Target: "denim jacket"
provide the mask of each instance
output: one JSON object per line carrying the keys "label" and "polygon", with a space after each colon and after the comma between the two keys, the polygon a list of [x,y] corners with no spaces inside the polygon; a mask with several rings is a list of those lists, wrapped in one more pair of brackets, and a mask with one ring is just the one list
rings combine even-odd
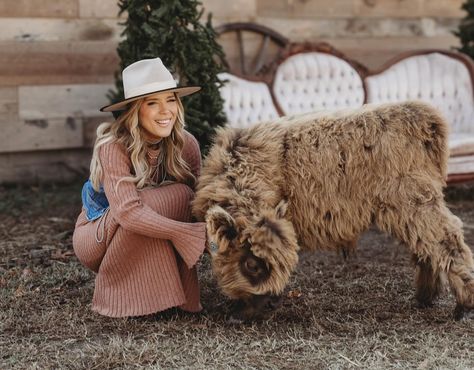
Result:
{"label": "denim jacket", "polygon": [[98,192],[94,189],[90,180],[87,180],[83,186],[81,195],[82,199],[83,206],[86,211],[86,217],[88,221],[92,221],[97,219],[105,213],[109,207],[109,203],[107,199],[102,184]]}

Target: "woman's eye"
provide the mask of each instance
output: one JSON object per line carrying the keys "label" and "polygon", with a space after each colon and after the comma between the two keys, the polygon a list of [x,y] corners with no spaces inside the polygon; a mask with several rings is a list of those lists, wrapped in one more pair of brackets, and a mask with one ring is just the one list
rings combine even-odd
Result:
{"label": "woman's eye", "polygon": [[155,102],[148,102],[147,105],[150,106],[155,104]]}

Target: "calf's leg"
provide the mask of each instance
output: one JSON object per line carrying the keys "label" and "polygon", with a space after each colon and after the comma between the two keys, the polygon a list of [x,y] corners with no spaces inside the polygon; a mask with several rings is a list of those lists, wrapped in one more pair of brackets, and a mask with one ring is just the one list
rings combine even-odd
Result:
{"label": "calf's leg", "polygon": [[443,286],[442,273],[438,270],[433,269],[431,259],[425,261],[420,259],[415,255],[412,256],[415,263],[416,270],[415,274],[416,296],[418,303],[421,308],[429,307],[433,305],[433,301],[437,298]]}
{"label": "calf's leg", "polygon": [[461,319],[465,313],[474,310],[474,264],[471,249],[465,244],[462,229],[462,224],[458,217],[452,214],[446,206],[443,199],[440,186],[428,181],[418,181],[413,178],[399,180],[395,190],[391,193],[389,188],[379,203],[384,205],[377,210],[375,217],[377,225],[383,230],[388,232],[402,240],[409,247],[417,262],[417,299],[421,305],[429,305],[439,292],[442,274],[446,274],[451,289],[456,298],[457,304],[454,315],[456,319]]}

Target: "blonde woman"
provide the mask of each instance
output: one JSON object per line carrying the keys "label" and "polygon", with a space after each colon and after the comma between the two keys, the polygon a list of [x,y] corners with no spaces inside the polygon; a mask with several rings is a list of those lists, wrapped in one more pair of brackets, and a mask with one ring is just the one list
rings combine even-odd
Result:
{"label": "blonde woman", "polygon": [[160,58],[141,60],[125,68],[122,72],[125,100],[100,109],[106,112],[125,110],[114,123],[103,123],[98,127],[91,165],[91,174],[82,191],[83,209],[77,221],[73,237],[74,250],[81,263],[97,273],[93,298],[92,309],[100,314],[113,317],[136,316],[154,313],[173,307],[178,307],[185,311],[196,312],[201,310],[198,281],[195,265],[204,250],[206,239],[205,223],[192,223],[190,204],[194,194],[193,190],[200,168],[200,151],[196,139],[184,130],[183,109],[180,97],[199,91],[199,87],[178,87]]}

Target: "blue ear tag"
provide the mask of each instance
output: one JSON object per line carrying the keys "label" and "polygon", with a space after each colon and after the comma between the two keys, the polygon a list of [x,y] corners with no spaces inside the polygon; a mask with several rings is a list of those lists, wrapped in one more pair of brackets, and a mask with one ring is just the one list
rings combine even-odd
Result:
{"label": "blue ear tag", "polygon": [[218,246],[214,241],[210,241],[209,244],[210,249],[211,253],[216,253],[218,250]]}

